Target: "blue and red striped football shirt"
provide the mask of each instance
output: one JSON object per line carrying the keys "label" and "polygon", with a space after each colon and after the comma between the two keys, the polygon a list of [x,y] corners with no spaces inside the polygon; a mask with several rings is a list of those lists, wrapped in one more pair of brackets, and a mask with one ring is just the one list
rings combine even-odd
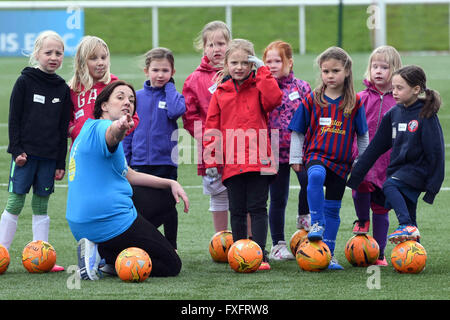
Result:
{"label": "blue and red striped football shirt", "polygon": [[368,128],[366,120],[364,107],[359,96],[357,94],[355,106],[350,115],[344,115],[344,110],[339,110],[338,107],[342,99],[342,96],[334,100],[324,95],[327,103],[326,107],[317,106],[314,102],[314,93],[309,93],[303,100],[301,104],[295,113],[288,127],[291,131],[295,131],[305,135],[303,162],[305,164],[314,160],[319,160],[327,167],[341,177],[345,179],[350,171],[353,162],[352,151],[352,147],[355,135],[363,135],[367,132]]}

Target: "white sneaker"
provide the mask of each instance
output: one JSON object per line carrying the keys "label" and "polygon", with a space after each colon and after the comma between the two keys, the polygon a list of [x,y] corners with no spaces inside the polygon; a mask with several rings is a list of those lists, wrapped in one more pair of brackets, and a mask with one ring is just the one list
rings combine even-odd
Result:
{"label": "white sneaker", "polygon": [[311,218],[310,214],[305,214],[307,215],[297,215],[297,229],[305,229],[305,231],[309,231],[311,226]]}
{"label": "white sneaker", "polygon": [[77,249],[79,270],[81,279],[88,280],[99,280],[102,274],[98,267],[100,262],[101,258],[98,252],[97,244],[85,238],[79,240]]}
{"label": "white sneaker", "polygon": [[295,258],[287,247],[286,245],[286,241],[279,241],[278,244],[273,246],[269,255],[269,259],[272,259],[276,261],[289,260],[294,260]]}

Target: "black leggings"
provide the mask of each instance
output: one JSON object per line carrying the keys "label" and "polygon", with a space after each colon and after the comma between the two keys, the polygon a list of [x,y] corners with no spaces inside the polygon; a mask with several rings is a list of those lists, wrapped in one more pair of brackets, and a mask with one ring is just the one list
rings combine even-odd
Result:
{"label": "black leggings", "polygon": [[269,184],[273,176],[263,175],[258,172],[247,172],[230,177],[223,182],[227,189],[229,200],[230,218],[230,222],[232,230],[233,241],[235,242],[241,239],[247,239],[247,215],[249,212],[251,219],[252,238],[261,248],[264,252],[266,244],[268,229],[267,200],[268,200]]}
{"label": "black leggings", "polygon": [[[177,247],[178,215],[176,208],[176,203],[170,189],[158,189],[147,187],[139,187],[133,186],[133,201],[137,210],[145,218],[158,228],[163,224],[164,230],[164,234],[176,250]],[[131,167],[136,171],[168,179],[177,180],[177,168],[169,165],[143,165]]]}
{"label": "black leggings", "polygon": [[178,255],[173,247],[169,242],[159,231],[155,226],[144,218],[138,213],[136,220],[133,223],[125,232],[109,240],[98,244],[98,250],[101,257],[104,258],[107,264],[115,264],[116,257],[121,251],[129,247],[137,247],[146,251],[149,255],[152,261],[152,270],[150,276],[155,277],[165,277],[178,275],[181,270],[182,263]]}
{"label": "black leggings", "polygon": [[171,189],[158,189],[147,187],[133,186],[133,202],[137,210],[144,218],[150,222],[158,229],[162,224],[164,228],[164,235],[176,250],[177,248],[178,214],[176,208],[176,203],[171,191]]}

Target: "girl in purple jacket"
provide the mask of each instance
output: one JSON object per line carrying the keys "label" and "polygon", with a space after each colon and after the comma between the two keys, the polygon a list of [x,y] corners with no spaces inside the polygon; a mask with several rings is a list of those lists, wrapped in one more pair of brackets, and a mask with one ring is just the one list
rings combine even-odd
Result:
{"label": "girl in purple jacket", "polygon": [[[288,43],[281,41],[274,41],[267,46],[263,55],[263,60],[268,67],[283,93],[282,104],[270,113],[268,125],[270,129],[274,129],[278,130],[279,138],[279,168],[277,176],[270,186],[270,197],[269,222],[273,244],[269,258],[275,260],[295,259],[287,247],[284,235],[285,217],[285,211],[288,200],[289,192],[290,176],[289,153],[291,132],[287,129],[289,124],[302,99],[311,91],[311,87],[307,82],[294,77],[293,68],[292,48]],[[309,210],[306,197],[306,189],[307,179],[306,172],[296,172],[301,188],[298,196],[297,229],[303,228],[309,231],[310,221]]]}
{"label": "girl in purple jacket", "polygon": [[[361,184],[352,194],[356,213],[358,219],[354,222],[353,234],[368,234],[370,225],[370,209],[372,209],[373,229],[373,236],[378,243],[380,248],[380,254],[378,259],[375,264],[383,266],[388,265],[384,256],[384,250],[386,245],[389,222],[388,210],[384,208],[385,198],[381,187],[386,179],[386,170],[389,164],[390,154],[390,150],[378,159]],[[365,108],[367,121],[369,132],[369,142],[373,139],[378,128],[385,113],[395,105],[396,103],[392,95],[392,86],[391,82],[392,74],[401,67],[401,58],[396,49],[390,46],[380,46],[374,50],[370,56],[366,76],[364,83],[367,88],[359,93]],[[353,147],[353,155],[357,160],[358,152],[356,142]]]}
{"label": "girl in purple jacket", "polygon": [[[178,154],[177,148],[178,140],[177,130],[178,128],[177,121],[186,111],[184,96],[177,91],[173,78],[175,71],[173,53],[169,49],[160,47],[152,49],[145,54],[145,64],[144,71],[146,78],[142,89],[136,92],[136,111],[142,114],[139,124],[133,132],[123,139],[123,145],[126,158],[129,166],[136,171],[168,179],[177,180]],[[133,186],[133,202],[137,210],[149,221],[157,227],[164,225],[164,235],[176,250],[177,244],[178,216],[175,203],[169,189],[157,189],[141,186]]]}

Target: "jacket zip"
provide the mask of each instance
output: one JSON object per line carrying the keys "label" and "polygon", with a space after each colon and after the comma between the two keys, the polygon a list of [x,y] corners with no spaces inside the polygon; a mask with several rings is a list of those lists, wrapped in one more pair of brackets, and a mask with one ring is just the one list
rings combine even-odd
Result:
{"label": "jacket zip", "polygon": [[378,129],[380,123],[381,117],[382,108],[383,104],[384,96],[386,94],[381,94],[380,101],[379,112],[377,122],[376,128]]}

